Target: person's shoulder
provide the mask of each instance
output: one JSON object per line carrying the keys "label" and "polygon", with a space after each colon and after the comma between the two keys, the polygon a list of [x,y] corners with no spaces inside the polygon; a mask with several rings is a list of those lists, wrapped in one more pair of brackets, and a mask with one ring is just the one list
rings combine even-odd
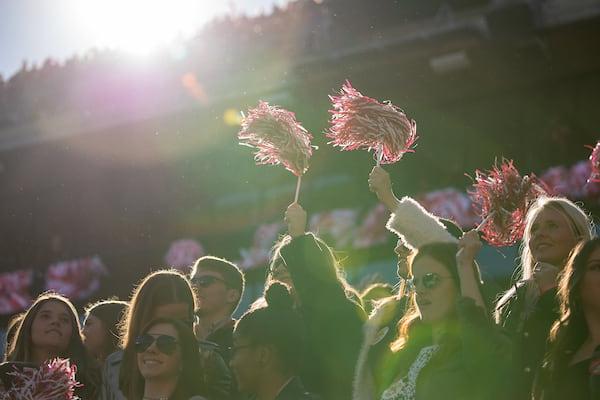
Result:
{"label": "person's shoulder", "polygon": [[119,364],[122,362],[124,354],[123,350],[119,350],[113,353],[112,353],[106,358],[105,363],[107,365],[112,365]]}

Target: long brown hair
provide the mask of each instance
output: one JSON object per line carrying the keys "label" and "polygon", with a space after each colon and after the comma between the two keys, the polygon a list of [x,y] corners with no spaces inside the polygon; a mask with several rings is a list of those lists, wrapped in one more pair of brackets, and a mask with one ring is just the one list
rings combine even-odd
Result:
{"label": "long brown hair", "polygon": [[48,302],[56,302],[65,306],[71,323],[72,331],[71,336],[66,351],[62,354],[55,355],[62,358],[68,358],[71,362],[77,366],[77,379],[84,384],[83,391],[88,396],[92,398],[97,394],[97,389],[100,384],[100,372],[98,367],[85,348],[81,336],[81,328],[79,323],[77,311],[69,299],[55,292],[45,292],[38,296],[34,302],[25,313],[12,341],[6,357],[6,361],[30,362],[34,362],[32,352],[33,346],[31,329],[35,318],[43,305]]}
{"label": "long brown hair", "polygon": [[[140,335],[143,329],[154,317],[157,307],[170,304],[185,303],[189,305],[189,325],[191,326],[197,302],[193,291],[187,278],[181,273],[175,270],[160,270],[147,275],[134,289],[124,322],[121,326],[121,348],[126,349],[132,347],[136,337]],[[132,376],[132,371],[135,371],[137,362],[134,352],[125,352],[120,369],[119,385],[123,393],[139,392],[139,381]]]}
{"label": "long brown hair", "polygon": [[[456,288],[460,293],[460,280],[457,267],[456,258],[458,247],[456,243],[430,243],[421,247],[411,254],[408,260],[408,270],[409,276],[413,276],[413,267],[415,262],[422,257],[429,256],[444,266],[448,271]],[[398,334],[397,338],[390,344],[390,349],[395,352],[405,348],[411,339],[411,332],[420,319],[420,314],[417,306],[415,293],[413,291],[406,294],[409,298],[407,311],[397,324]],[[478,265],[473,262],[473,267],[480,290],[482,285],[481,276]]]}
{"label": "long brown hair", "polygon": [[593,251],[600,248],[600,238],[595,238],[578,244],[573,251],[566,266],[561,275],[558,286],[558,295],[560,306],[560,317],[553,325],[549,337],[550,346],[545,363],[546,376],[548,380],[546,384],[551,385],[557,377],[562,375],[567,368],[573,355],[583,343],[587,337],[589,332],[583,309],[581,298],[581,288],[587,268],[587,263]]}
{"label": "long brown hair", "polygon": [[[142,334],[146,332],[151,328],[159,324],[168,324],[173,326],[177,332],[178,336],[178,344],[181,357],[181,371],[178,377],[176,388],[169,399],[188,399],[193,396],[203,394],[202,380],[198,378],[202,370],[197,343],[192,328],[184,323],[178,320],[170,318],[157,318],[150,321],[140,332]],[[139,370],[134,343],[124,349],[124,357],[131,358],[137,360],[129,377],[130,381],[129,390],[125,393],[127,398],[133,400],[142,398],[144,394],[144,379]]]}

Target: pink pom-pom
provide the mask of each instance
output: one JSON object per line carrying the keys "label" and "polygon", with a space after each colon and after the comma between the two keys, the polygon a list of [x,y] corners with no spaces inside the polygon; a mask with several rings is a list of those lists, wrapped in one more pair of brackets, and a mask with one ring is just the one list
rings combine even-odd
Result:
{"label": "pink pom-pom", "polygon": [[591,166],[591,173],[587,182],[590,183],[600,183],[600,140],[592,150],[592,152],[589,158]]}
{"label": "pink pom-pom", "polygon": [[531,203],[539,196],[547,193],[545,186],[534,175],[521,177],[512,160],[504,160],[500,166],[494,165],[490,171],[484,172],[477,170],[475,178],[474,189],[469,193],[478,213],[483,219],[478,229],[482,233],[485,240],[493,246],[509,246],[514,244],[522,238],[524,231],[526,214]]}
{"label": "pink pom-pom", "polygon": [[70,364],[69,360],[56,358],[43,364],[38,368],[24,368],[20,371],[10,372],[9,374],[13,376],[13,387],[3,395],[2,399],[58,400],[69,400],[74,399],[75,388],[81,386],[77,381],[75,377],[76,373],[76,366]]}
{"label": "pink pom-pom", "polygon": [[240,144],[258,149],[254,157],[257,164],[270,164],[274,165],[283,164],[285,168],[298,177],[304,174],[309,166],[309,160],[312,154],[311,140],[312,136],[307,131],[296,119],[294,113],[275,106],[271,106],[266,102],[260,101],[258,107],[249,110],[248,114],[242,120],[242,128],[238,134]]}
{"label": "pink pom-pom", "polygon": [[329,143],[339,147],[343,150],[351,150],[360,149],[375,150],[378,162],[382,164],[389,164],[399,161],[406,152],[412,152],[412,147],[417,138],[415,121],[408,118],[402,110],[390,103],[381,103],[374,99],[363,95],[351,86],[350,82],[346,81],[338,96],[330,96],[333,108],[330,112],[331,116],[329,132],[325,135],[332,140]]}

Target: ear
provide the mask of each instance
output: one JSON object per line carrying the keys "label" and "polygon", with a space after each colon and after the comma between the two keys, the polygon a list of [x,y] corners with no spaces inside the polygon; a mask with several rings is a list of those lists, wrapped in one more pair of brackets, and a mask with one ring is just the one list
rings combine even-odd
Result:
{"label": "ear", "polygon": [[231,288],[227,290],[227,296],[226,294],[227,301],[228,303],[233,304],[237,303],[241,296],[240,291],[237,289],[233,289]]}
{"label": "ear", "polygon": [[266,345],[262,345],[257,349],[259,350],[258,357],[259,366],[264,368],[265,367],[269,366],[273,362],[274,350],[272,346]]}

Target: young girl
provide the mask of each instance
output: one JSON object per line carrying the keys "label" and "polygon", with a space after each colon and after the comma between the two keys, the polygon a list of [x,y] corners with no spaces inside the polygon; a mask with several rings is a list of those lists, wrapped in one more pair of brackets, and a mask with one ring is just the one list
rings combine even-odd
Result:
{"label": "young girl", "polygon": [[76,378],[83,386],[76,390],[76,395],[85,399],[97,399],[100,382],[100,372],[92,358],[86,350],[81,337],[79,321],[74,306],[67,298],[55,293],[49,292],[40,295],[26,312],[17,330],[6,357],[6,361],[31,363],[38,365],[57,357],[69,359],[71,363],[77,366]]}
{"label": "young girl", "polygon": [[152,320],[147,326],[142,329],[140,334],[130,346],[124,349],[124,357],[128,359],[135,359],[133,369],[126,374],[124,384],[128,389],[126,397],[131,400],[153,399],[178,400],[199,399],[198,394],[204,391],[197,374],[202,369],[197,348],[197,344],[191,327],[176,319],[163,317]]}
{"label": "young girl", "polygon": [[[600,344],[600,239],[596,238],[579,244],[575,249],[561,276],[558,288],[560,307],[560,319],[554,323],[550,335],[550,345],[547,360],[535,390],[537,398],[545,400],[564,399],[591,400],[600,394],[600,358],[592,360],[593,352]],[[592,361],[596,361],[596,366],[591,365]],[[592,390],[598,390],[593,396]]]}
{"label": "young girl", "polygon": [[102,366],[107,356],[119,350],[119,343],[120,339],[119,334],[118,325],[126,310],[127,306],[127,302],[112,300],[103,300],[86,307],[83,335],[84,343],[90,354],[98,360]]}
{"label": "young girl", "polygon": [[591,221],[582,209],[567,199],[542,197],[538,199],[529,210],[526,217],[526,226],[521,249],[521,278],[502,297],[496,304],[496,319],[511,335],[514,343],[513,368],[514,373],[513,384],[516,399],[530,399],[534,377],[542,362],[551,326],[559,318],[556,291],[558,273],[562,271],[571,252],[580,240],[589,240],[592,236]]}

